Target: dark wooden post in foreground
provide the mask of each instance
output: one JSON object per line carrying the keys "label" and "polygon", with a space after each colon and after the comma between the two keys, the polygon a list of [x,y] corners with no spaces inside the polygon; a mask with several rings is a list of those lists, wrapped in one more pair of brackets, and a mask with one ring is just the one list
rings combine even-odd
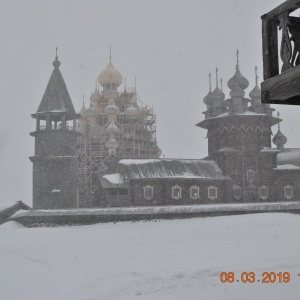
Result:
{"label": "dark wooden post in foreground", "polygon": [[[264,75],[264,81],[262,84],[262,102],[265,103],[300,105],[300,18],[289,16],[292,12],[300,8],[300,0],[288,0],[268,13],[262,16],[263,61]],[[278,31],[281,31],[281,36],[280,47],[278,47]],[[281,62],[278,61],[280,57]]]}

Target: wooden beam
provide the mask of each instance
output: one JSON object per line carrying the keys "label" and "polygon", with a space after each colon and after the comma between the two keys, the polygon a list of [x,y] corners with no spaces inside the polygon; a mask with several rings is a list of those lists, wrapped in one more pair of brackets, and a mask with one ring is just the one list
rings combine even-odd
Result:
{"label": "wooden beam", "polygon": [[286,1],[272,10],[268,13],[262,16],[262,18],[274,19],[278,20],[278,15],[285,11],[287,11],[291,12],[295,10],[300,7],[300,0],[288,0]]}
{"label": "wooden beam", "polygon": [[263,63],[264,77],[264,81],[279,74],[279,69],[278,46],[278,41],[277,32],[278,22],[274,20],[270,20],[265,17],[262,21],[262,30],[263,52]]}
{"label": "wooden beam", "polygon": [[269,79],[265,81],[261,84],[262,90],[262,103],[285,104],[300,105],[300,65],[299,65],[281,74]]}

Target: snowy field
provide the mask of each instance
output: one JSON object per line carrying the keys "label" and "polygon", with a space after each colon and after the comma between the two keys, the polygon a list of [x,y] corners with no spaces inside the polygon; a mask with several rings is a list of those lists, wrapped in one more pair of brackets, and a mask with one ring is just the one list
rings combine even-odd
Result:
{"label": "snowy field", "polygon": [[[275,213],[265,214],[181,220],[171,220],[156,222],[148,222],[101,224],[87,226],[48,228],[24,228],[16,223],[10,222],[0,226],[0,299],[7,300],[13,299],[22,300],[74,299],[89,300],[112,299],[124,300],[133,299],[149,300],[230,299],[241,299],[245,300],[262,299],[267,300],[300,299],[300,258],[300,215]],[[224,271],[232,271],[239,275],[243,272],[256,272],[257,278],[264,272],[290,272],[292,280],[288,283],[220,283],[219,274]]]}

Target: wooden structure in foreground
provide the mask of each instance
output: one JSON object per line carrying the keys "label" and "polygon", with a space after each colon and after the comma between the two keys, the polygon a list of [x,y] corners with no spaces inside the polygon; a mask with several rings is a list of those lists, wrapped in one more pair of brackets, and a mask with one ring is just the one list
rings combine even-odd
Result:
{"label": "wooden structure in foreground", "polygon": [[[268,13],[262,16],[263,61],[264,73],[264,81],[261,86],[262,88],[262,102],[265,103],[300,105],[300,17],[294,17],[289,15],[300,7],[300,0],[288,0],[283,3]],[[281,30],[281,41],[279,50],[278,31]],[[281,62],[278,61],[280,56]]]}

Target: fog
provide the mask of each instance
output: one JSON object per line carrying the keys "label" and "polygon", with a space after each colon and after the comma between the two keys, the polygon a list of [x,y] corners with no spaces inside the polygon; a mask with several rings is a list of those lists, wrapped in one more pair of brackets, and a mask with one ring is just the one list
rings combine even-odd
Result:
{"label": "fog", "polygon": [[[31,206],[32,190],[32,164],[28,157],[34,155],[34,138],[29,136],[29,132],[34,131],[35,122],[30,115],[36,112],[53,69],[52,64],[57,46],[59,59],[62,64],[60,68],[77,112],[81,109],[83,93],[88,105],[90,93],[94,88],[95,77],[107,66],[109,55],[109,45],[112,44],[112,59],[115,66],[127,80],[127,86],[134,86],[134,77],[137,76],[137,91],[142,101],[155,108],[157,115],[157,135],[158,143],[165,157],[186,158],[201,158],[207,155],[206,131],[194,125],[204,119],[205,106],[202,100],[208,91],[208,73],[213,72],[213,88],[215,87],[214,70],[218,66],[219,76],[224,79],[223,90],[228,97],[227,81],[235,74],[236,50],[240,51],[240,68],[242,73],[250,82],[246,97],[255,85],[254,66],[258,66],[260,80],[262,80],[261,16],[282,2],[278,0],[263,1],[255,0],[250,1],[232,0],[201,1],[197,0],[160,0],[142,1],[134,0],[42,1],[1,1],[0,22],[0,34],[2,41],[0,51],[1,70],[0,75],[1,127],[1,162],[2,170],[0,178],[3,202],[14,202],[21,199]],[[283,120],[281,130],[289,138],[286,147],[300,147],[300,139],[297,133],[297,123],[300,107],[274,106],[280,113]],[[273,127],[273,133],[278,129]]]}

